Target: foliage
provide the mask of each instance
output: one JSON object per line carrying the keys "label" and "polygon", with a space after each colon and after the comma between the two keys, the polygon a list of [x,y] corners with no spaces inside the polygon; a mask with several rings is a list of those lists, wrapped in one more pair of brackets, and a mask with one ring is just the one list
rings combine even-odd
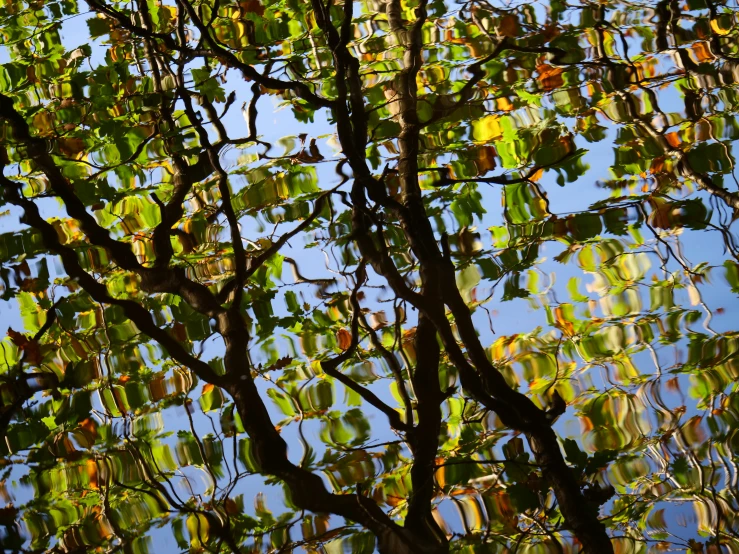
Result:
{"label": "foliage", "polygon": [[157,551],[224,552],[498,552],[517,550],[568,552],[739,552],[737,465],[739,413],[736,311],[739,307],[738,183],[734,174],[739,102],[739,7],[730,0],[492,2],[267,0],[6,1],[0,8],[0,180],[3,208],[0,244],[2,309],[9,326],[0,357],[0,544],[5,552]]}

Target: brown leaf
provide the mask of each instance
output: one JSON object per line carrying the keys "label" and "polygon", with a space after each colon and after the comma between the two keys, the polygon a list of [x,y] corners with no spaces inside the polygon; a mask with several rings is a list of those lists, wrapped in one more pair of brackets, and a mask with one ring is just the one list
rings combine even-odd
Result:
{"label": "brown leaf", "polygon": [[252,13],[256,14],[260,16],[264,14],[265,9],[262,5],[258,0],[247,0],[245,1],[239,2],[239,6],[247,13]]}
{"label": "brown leaf", "polygon": [[227,514],[231,515],[235,515],[241,512],[237,504],[234,500],[230,498],[226,498],[224,504],[224,508]]}
{"label": "brown leaf", "polygon": [[188,341],[188,338],[185,326],[180,322],[175,322],[172,329],[172,334],[177,340],[177,341],[182,343]]}
{"label": "brown leaf", "polygon": [[158,401],[166,396],[166,386],[163,377],[159,376],[150,381],[148,384],[149,391],[153,401]]}
{"label": "brown leaf", "polygon": [[82,139],[74,137],[67,137],[65,138],[59,138],[56,142],[61,153],[68,158],[79,159],[80,155],[86,151],[86,144]]}
{"label": "brown leaf", "polygon": [[86,360],[88,357],[87,351],[81,342],[74,337],[70,337],[70,343],[74,351],[81,359]]}
{"label": "brown leaf", "polygon": [[542,35],[546,40],[548,42],[559,35],[560,31],[556,24],[550,24],[545,25],[543,30]]}
{"label": "brown leaf", "polygon": [[20,283],[20,290],[27,292],[36,293],[43,291],[46,287],[43,281],[37,278],[24,278]]}
{"label": "brown leaf", "polygon": [[10,337],[12,342],[18,347],[22,349],[28,343],[28,339],[25,335],[18,332],[9,327],[6,334]]}
{"label": "brown leaf", "polygon": [[514,37],[518,36],[519,27],[518,22],[516,16],[512,14],[508,14],[501,18],[497,31],[500,36],[510,37]]}
{"label": "brown leaf", "polygon": [[345,329],[340,329],[337,334],[338,343],[339,347],[343,350],[347,350],[351,346],[352,338],[352,334]]}
{"label": "brown leaf", "polygon": [[15,524],[19,512],[20,511],[11,504],[10,504],[0,509],[0,524],[9,527]]}
{"label": "brown leaf", "polygon": [[373,329],[377,330],[386,326],[388,322],[386,315],[384,311],[379,311],[374,313],[370,317],[370,324]]}
{"label": "brown leaf", "polygon": [[42,357],[38,341],[14,330],[12,328],[8,328],[7,334],[11,339],[11,340],[25,355],[22,360],[32,365],[38,365],[41,363]]}
{"label": "brown leaf", "polygon": [[270,365],[265,371],[281,370],[288,366],[292,361],[293,358],[289,356],[285,356],[285,357],[278,359],[275,363]]}
{"label": "brown leaf", "polygon": [[496,156],[496,152],[493,146],[483,146],[478,151],[476,165],[480,174],[484,174],[496,168],[496,164],[495,158]]}

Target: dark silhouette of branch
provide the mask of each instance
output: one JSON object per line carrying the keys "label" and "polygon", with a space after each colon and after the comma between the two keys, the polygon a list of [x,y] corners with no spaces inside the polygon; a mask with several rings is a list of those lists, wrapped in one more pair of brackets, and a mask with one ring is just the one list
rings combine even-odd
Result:
{"label": "dark silhouette of branch", "polygon": [[[566,521],[588,552],[612,552],[613,548],[603,525],[585,501],[578,481],[564,460],[558,441],[544,410],[539,409],[529,398],[511,388],[501,373],[493,366],[477,336],[470,312],[456,285],[455,269],[450,257],[448,246],[443,244],[445,255],[440,251],[424,206],[418,179],[418,151],[420,127],[417,114],[417,75],[422,63],[420,52],[423,45],[421,30],[426,17],[425,2],[416,7],[417,18],[410,30],[406,32],[402,22],[392,18],[399,10],[388,12],[390,25],[406,49],[405,66],[398,75],[394,86],[401,130],[398,137],[399,155],[398,171],[402,198],[400,205],[387,197],[383,181],[371,178],[363,156],[356,147],[357,136],[348,122],[340,123],[345,114],[335,109],[339,139],[355,175],[355,183],[352,190],[354,238],[360,250],[378,273],[386,278],[396,295],[423,311],[436,327],[445,350],[459,372],[463,388],[486,407],[496,412],[504,424],[526,434],[537,461],[544,469],[544,476],[551,485]],[[365,192],[377,203],[391,210],[398,217],[413,254],[419,260],[422,286],[441,293],[441,297],[421,296],[409,291],[394,265],[375,245],[369,235],[368,223],[372,220],[368,213]],[[338,40],[331,40],[332,30],[317,17],[317,22],[327,35],[337,66],[337,81],[350,55]],[[459,334],[474,368],[459,346],[445,314],[445,304],[454,316]]]}
{"label": "dark silhouette of branch", "polygon": [[439,380],[440,349],[437,339],[435,326],[423,313],[419,313],[414,340],[414,349],[416,353],[416,363],[410,379],[417,402],[418,423],[411,437],[410,444],[414,457],[411,473],[413,492],[408,502],[408,509],[405,525],[417,532],[429,534],[442,546],[447,544],[446,536],[432,515],[432,499],[435,493],[434,464],[438,449],[442,415],[440,405],[446,397],[441,390]]}
{"label": "dark silhouette of branch", "polygon": [[402,374],[402,369],[398,360],[382,343],[378,337],[376,332],[368,323],[363,313],[359,312],[359,320],[363,328],[369,335],[370,341],[374,348],[378,350],[390,369],[393,375],[406,412],[405,419],[406,426],[413,426],[413,410],[410,398],[405,384],[406,382]]}
{"label": "dark silhouette of branch", "polygon": [[397,411],[386,404],[372,392],[338,370],[341,364],[350,359],[355,352],[359,341],[359,328],[361,309],[357,296],[360,288],[366,279],[365,264],[361,262],[355,273],[356,284],[350,296],[350,301],[353,311],[351,326],[351,342],[348,348],[332,359],[321,361],[321,367],[326,374],[334,378],[345,386],[358,394],[371,405],[386,415],[392,427],[397,430],[402,431],[412,429],[413,420],[403,422]]}
{"label": "dark silhouette of branch", "polygon": [[207,26],[201,21],[199,16],[190,3],[186,1],[178,2],[186,11],[195,25],[202,34],[204,41],[210,46],[210,50],[202,49],[191,49],[182,44],[178,44],[170,34],[154,32],[149,29],[133,24],[129,16],[109,6],[102,0],[88,0],[88,4],[91,9],[107,16],[116,21],[116,23],[136,36],[148,39],[161,41],[168,49],[179,52],[188,57],[204,56],[219,59],[224,65],[236,68],[241,71],[245,78],[271,90],[289,90],[294,92],[301,98],[318,107],[328,107],[332,106],[332,101],[319,96],[312,91],[303,83],[296,81],[284,81],[260,74],[255,68],[248,64],[242,62],[232,53],[219,44],[211,35]]}

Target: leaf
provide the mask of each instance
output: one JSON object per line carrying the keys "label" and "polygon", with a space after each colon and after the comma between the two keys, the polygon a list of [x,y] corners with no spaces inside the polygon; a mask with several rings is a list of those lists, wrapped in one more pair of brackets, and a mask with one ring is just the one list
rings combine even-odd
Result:
{"label": "leaf", "polygon": [[[3,508],[2,551],[146,551],[169,528],[179,551],[373,552],[380,542],[428,543],[412,512],[433,516],[451,552],[582,550],[577,514],[601,519],[600,533],[619,551],[671,549],[676,536],[696,552],[738,551],[736,536],[716,532],[711,506],[733,497],[723,464],[739,446],[736,316],[739,309],[734,168],[739,137],[736,3],[695,1],[654,3],[477,2],[461,6],[431,0],[421,12],[413,1],[379,14],[377,3],[237,2],[26,2],[7,0],[0,9],[0,163],[3,175],[0,242],[0,290],[8,331],[0,349],[0,500],[18,499],[18,508]],[[501,401],[548,407],[544,414],[563,441],[544,457],[561,461],[548,468],[532,463],[526,422],[498,410]],[[340,501],[399,523],[391,527],[348,522]],[[353,292],[383,349],[374,346],[368,329],[352,336]],[[321,362],[339,355],[353,391],[321,371]],[[554,500],[550,482],[563,476],[581,486]],[[57,323],[41,331],[53,301],[60,298]],[[406,420],[410,429],[390,429],[388,421]],[[296,278],[281,275],[289,259]]]}
{"label": "leaf", "polygon": [[343,350],[347,350],[350,348],[352,341],[352,334],[348,330],[341,328],[337,333],[338,346]]}
{"label": "leaf", "polygon": [[518,20],[516,16],[512,14],[507,14],[500,18],[500,19],[497,31],[500,36],[509,37],[514,37],[518,36],[519,32],[518,24]]}
{"label": "leaf", "polygon": [[539,507],[540,503],[538,495],[534,492],[525,483],[517,483],[507,487],[506,491],[514,505],[519,512],[523,512],[527,510],[533,510]]}
{"label": "leaf", "polygon": [[33,366],[38,366],[41,362],[43,357],[40,350],[40,344],[34,339],[15,331],[11,328],[8,328],[7,334],[11,340],[24,354],[23,361]]}
{"label": "leaf", "polygon": [[678,456],[669,464],[670,471],[676,475],[687,479],[690,469],[690,467],[687,458],[684,456]]}
{"label": "leaf", "polygon": [[221,390],[220,387],[216,387],[209,383],[204,385],[201,395],[198,401],[204,413],[210,411],[220,408],[224,403],[225,399]]}
{"label": "leaf", "polygon": [[584,469],[588,461],[588,457],[587,454],[581,451],[576,441],[572,439],[564,439],[563,442],[566,460],[571,464],[580,470]]}
{"label": "leaf", "polygon": [[16,331],[9,327],[7,331],[7,336],[9,336],[12,342],[17,346],[22,349],[28,344],[29,340],[26,336]]}
{"label": "leaf", "polygon": [[610,463],[618,458],[619,452],[615,450],[610,450],[609,449],[596,451],[592,456],[588,458],[585,473],[588,475],[592,475],[601,470],[607,467],[609,463]]}
{"label": "leaf", "polygon": [[280,358],[275,362],[263,370],[266,372],[282,370],[291,364],[294,359],[290,356],[285,356]]}
{"label": "leaf", "polygon": [[475,140],[484,143],[492,142],[494,139],[502,137],[503,133],[503,129],[500,123],[500,117],[496,115],[489,115],[477,121],[472,124],[473,136]]}

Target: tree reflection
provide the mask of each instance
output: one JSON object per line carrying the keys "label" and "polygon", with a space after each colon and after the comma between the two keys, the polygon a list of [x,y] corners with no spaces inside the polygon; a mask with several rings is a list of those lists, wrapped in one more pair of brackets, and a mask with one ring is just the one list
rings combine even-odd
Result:
{"label": "tree reflection", "polygon": [[[0,380],[3,465],[0,479],[2,546],[9,552],[155,551],[163,548],[197,552],[473,552],[535,550],[602,552],[737,549],[737,333],[722,315],[735,309],[739,270],[734,222],[739,208],[733,149],[737,126],[737,7],[730,2],[625,2],[524,4],[373,1],[358,3],[223,1],[36,3],[11,0],[0,11],[0,30],[9,60],[0,71],[1,185],[9,222],[0,242],[2,288],[9,325]],[[67,25],[84,17],[90,44],[71,44]],[[269,99],[291,110],[268,125]]]}

